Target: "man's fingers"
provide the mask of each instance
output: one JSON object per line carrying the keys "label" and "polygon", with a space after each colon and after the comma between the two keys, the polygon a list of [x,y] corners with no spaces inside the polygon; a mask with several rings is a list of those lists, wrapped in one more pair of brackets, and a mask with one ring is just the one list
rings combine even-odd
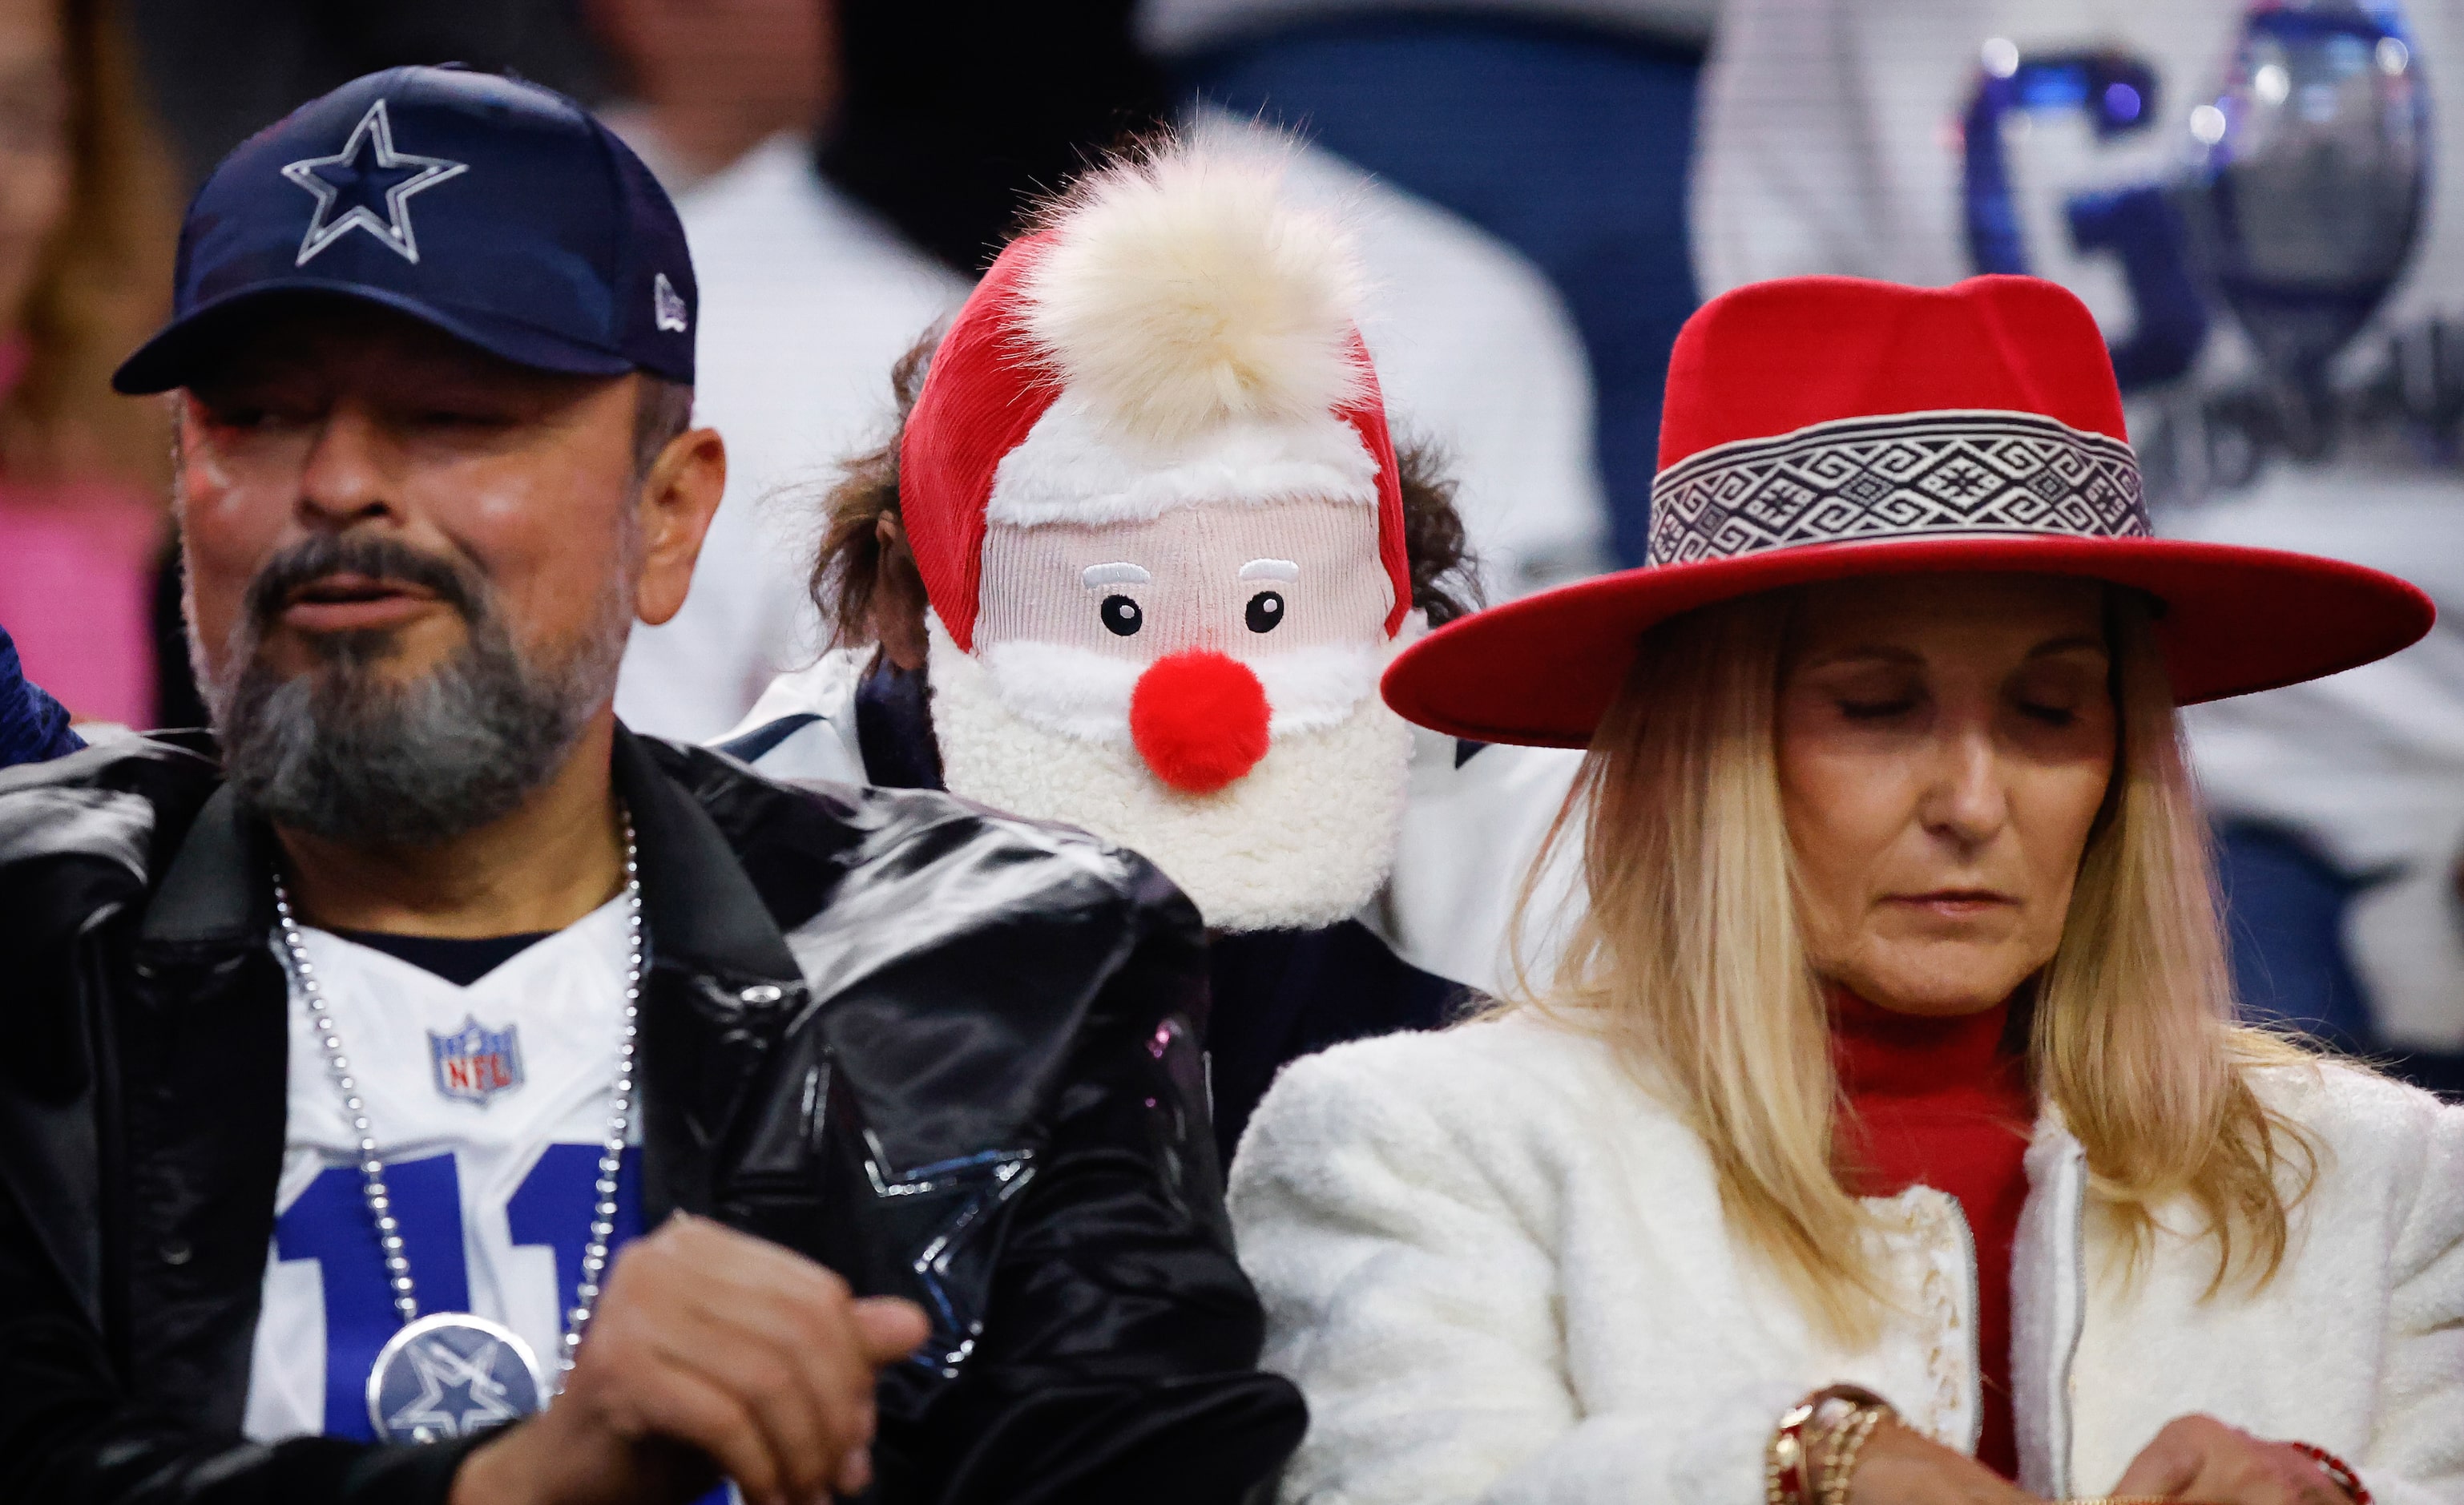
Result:
{"label": "man's fingers", "polygon": [[835,1272],[788,1249],[707,1220],[678,1214],[661,1231],[674,1230],[667,1253],[693,1274],[693,1288],[704,1294],[706,1305],[717,1303],[717,1285],[735,1286],[737,1301],[753,1293],[767,1292],[789,1300],[857,1312],[856,1329],[869,1361],[877,1366],[907,1356],[925,1340],[931,1328],[922,1310],[910,1301],[887,1297],[852,1299],[847,1284]]}
{"label": "man's fingers", "polygon": [[585,1342],[583,1362],[605,1387],[640,1398],[643,1427],[708,1451],[756,1505],[804,1503],[827,1491],[858,1494],[869,1479],[877,1369],[913,1351],[928,1336],[929,1324],[914,1304],[894,1299],[855,1300],[839,1275],[800,1254],[705,1220],[680,1217],[627,1250],[610,1280],[594,1342]]}
{"label": "man's fingers", "polygon": [[655,1374],[640,1374],[626,1399],[647,1431],[694,1447],[710,1457],[723,1474],[734,1480],[747,1499],[766,1505],[786,1500],[781,1490],[782,1472],[760,1425],[736,1396],[692,1370],[662,1365]]}
{"label": "man's fingers", "polygon": [[816,1386],[805,1371],[818,1365],[797,1350],[826,1325],[778,1295],[770,1279],[744,1280],[737,1250],[710,1244],[689,1226],[641,1250],[615,1272],[591,1336],[584,1341],[575,1377],[629,1421],[627,1432],[663,1435],[703,1450],[759,1505],[788,1501],[803,1505],[833,1482],[845,1450],[869,1434],[870,1371],[850,1352],[855,1340],[842,1317],[838,1364],[863,1387],[863,1418],[847,1417],[846,1383]]}
{"label": "man's fingers", "polygon": [[870,1442],[874,1418],[874,1373],[861,1347],[847,1307],[820,1308],[769,1296],[733,1307],[702,1310],[695,1336],[678,1356],[714,1380],[745,1396],[792,1464],[788,1470],[792,1483],[816,1492],[833,1478],[845,1455]]}
{"label": "man's fingers", "polygon": [[856,1442],[844,1408],[818,1404],[795,1365],[780,1356],[719,1348],[715,1352],[696,1347],[710,1358],[677,1357],[674,1367],[708,1389],[722,1393],[749,1418],[770,1461],[776,1489],[764,1494],[748,1479],[737,1478],[748,1500],[759,1505],[772,1500],[799,1505],[824,1491],[835,1477],[847,1450]]}
{"label": "man's fingers", "polygon": [[851,1496],[862,1494],[871,1482],[872,1474],[869,1447],[852,1450],[842,1462],[836,1481],[836,1493],[841,1495]]}
{"label": "man's fingers", "polygon": [[909,1356],[928,1339],[931,1325],[922,1310],[912,1302],[893,1297],[869,1297],[851,1303],[852,1324],[869,1362],[878,1367]]}
{"label": "man's fingers", "polygon": [[671,1239],[675,1252],[693,1266],[748,1280],[768,1279],[798,1287],[845,1292],[845,1282],[825,1266],[781,1245],[713,1221],[678,1212],[654,1236]]}

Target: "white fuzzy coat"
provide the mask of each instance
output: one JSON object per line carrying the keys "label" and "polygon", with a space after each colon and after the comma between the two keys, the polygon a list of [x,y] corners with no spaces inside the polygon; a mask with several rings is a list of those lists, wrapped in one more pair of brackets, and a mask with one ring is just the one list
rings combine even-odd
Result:
{"label": "white fuzzy coat", "polygon": [[[1837,1381],[1870,1385],[1938,1439],[1972,1450],[1978,1419],[1973,1257],[1955,1201],[1923,1186],[1891,1200],[1882,1258],[1903,1298],[1879,1345],[1847,1353],[1822,1339],[1726,1221],[1700,1140],[1618,1070],[1602,1045],[1528,1015],[1340,1047],[1288,1067],[1251,1119],[1229,1189],[1242,1257],[1266,1302],[1267,1364],[1306,1391],[1312,1428],[1285,1476],[1283,1499],[1319,1504],[1759,1505],[1762,1447],[1779,1412],[1804,1392]],[[2263,1292],[2201,1299],[2213,1269],[2211,1243],[2164,1235],[2133,1279],[2113,1267],[2114,1240],[2087,1198],[2082,1152],[2057,1121],[2040,1123],[2026,1161],[2031,1187],[2013,1257],[2013,1385],[2024,1485],[2051,1498],[2101,1494],[2167,1419],[2203,1411],[2263,1436],[2313,1442],[2354,1462],[2382,1505],[2464,1503],[2464,1110],[2344,1069],[2271,1072],[2262,1090],[2318,1136],[2327,1153],[2283,1269]]]}

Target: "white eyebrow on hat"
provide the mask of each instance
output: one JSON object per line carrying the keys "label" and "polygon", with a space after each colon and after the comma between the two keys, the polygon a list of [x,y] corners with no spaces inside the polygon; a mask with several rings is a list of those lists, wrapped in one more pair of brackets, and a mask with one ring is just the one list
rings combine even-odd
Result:
{"label": "white eyebrow on hat", "polygon": [[1144,585],[1152,583],[1152,575],[1145,569],[1132,563],[1116,562],[1088,566],[1082,573],[1082,582],[1089,589],[1116,585]]}
{"label": "white eyebrow on hat", "polygon": [[1269,580],[1290,583],[1297,582],[1300,572],[1298,564],[1291,561],[1268,558],[1253,560],[1243,565],[1239,572],[1239,578],[1243,581]]}

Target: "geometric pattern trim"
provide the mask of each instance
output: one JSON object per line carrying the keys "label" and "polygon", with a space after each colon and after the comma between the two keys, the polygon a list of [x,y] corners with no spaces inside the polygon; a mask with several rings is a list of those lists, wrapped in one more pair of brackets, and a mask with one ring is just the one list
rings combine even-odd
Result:
{"label": "geometric pattern trim", "polygon": [[1701,452],[1661,473],[1654,483],[1647,554],[1651,565],[1682,564],[1815,543],[1942,535],[2050,534],[2086,537],[2147,537],[2150,533],[2138,467],[2127,444],[2036,414],[1999,410],[1956,410],[1832,421],[1775,437],[1738,441]]}

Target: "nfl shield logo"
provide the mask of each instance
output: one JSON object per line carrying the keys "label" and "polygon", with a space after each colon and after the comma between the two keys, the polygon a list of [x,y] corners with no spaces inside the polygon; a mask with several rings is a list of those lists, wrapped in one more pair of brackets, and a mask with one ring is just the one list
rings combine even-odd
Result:
{"label": "nfl shield logo", "polygon": [[457,1029],[443,1035],[429,1031],[437,1089],[444,1096],[485,1105],[497,1094],[519,1087],[523,1079],[516,1027],[510,1025],[498,1030],[482,1027],[473,1015]]}

